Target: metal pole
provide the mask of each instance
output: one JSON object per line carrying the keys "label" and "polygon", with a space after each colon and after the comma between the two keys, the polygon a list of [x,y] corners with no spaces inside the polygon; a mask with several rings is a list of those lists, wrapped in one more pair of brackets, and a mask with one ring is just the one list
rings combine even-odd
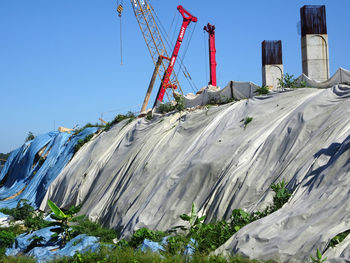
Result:
{"label": "metal pole", "polygon": [[162,56],[159,56],[153,73],[148,89],[141,109],[141,114],[145,112],[147,107],[150,96],[155,82],[158,72],[160,66],[162,62]]}

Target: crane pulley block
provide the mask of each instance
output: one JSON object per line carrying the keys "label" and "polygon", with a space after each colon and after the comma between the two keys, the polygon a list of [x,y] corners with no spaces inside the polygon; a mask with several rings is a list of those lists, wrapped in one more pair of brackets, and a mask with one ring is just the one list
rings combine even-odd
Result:
{"label": "crane pulley block", "polygon": [[123,7],[120,3],[117,8],[118,15],[121,16],[121,15],[123,11]]}

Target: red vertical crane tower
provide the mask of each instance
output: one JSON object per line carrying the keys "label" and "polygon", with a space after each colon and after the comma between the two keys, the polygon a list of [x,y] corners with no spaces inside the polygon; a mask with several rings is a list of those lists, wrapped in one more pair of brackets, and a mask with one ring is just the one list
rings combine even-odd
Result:
{"label": "red vertical crane tower", "polygon": [[217,86],[216,75],[216,58],[215,39],[215,26],[208,23],[207,26],[204,27],[204,30],[209,33],[209,53],[210,73],[210,80],[209,84],[213,86]]}
{"label": "red vertical crane tower", "polygon": [[163,77],[154,105],[156,107],[157,103],[161,103],[163,99],[166,89],[169,88],[176,89],[177,87],[172,84],[169,84],[169,80],[174,68],[175,62],[178,55],[179,51],[181,45],[187,28],[191,21],[192,22],[197,22],[197,18],[193,16],[180,5],[177,8],[183,18],[183,22],[178,36],[177,41],[175,46],[171,57],[169,60],[170,61],[167,69]]}

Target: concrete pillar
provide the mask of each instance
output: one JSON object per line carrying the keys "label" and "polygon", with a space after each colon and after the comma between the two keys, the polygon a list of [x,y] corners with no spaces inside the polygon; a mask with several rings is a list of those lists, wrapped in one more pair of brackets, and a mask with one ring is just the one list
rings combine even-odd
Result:
{"label": "concrete pillar", "polygon": [[279,87],[279,80],[283,77],[283,73],[282,50],[282,45],[281,40],[277,41],[266,41],[266,40],[262,42],[262,85],[267,86],[271,89],[275,89]]}
{"label": "concrete pillar", "polygon": [[327,80],[330,76],[329,63],[329,56],[328,39],[326,23],[326,17],[325,6],[305,5],[300,9],[301,21],[301,33],[302,65],[303,73],[313,80],[319,81],[323,81]]}

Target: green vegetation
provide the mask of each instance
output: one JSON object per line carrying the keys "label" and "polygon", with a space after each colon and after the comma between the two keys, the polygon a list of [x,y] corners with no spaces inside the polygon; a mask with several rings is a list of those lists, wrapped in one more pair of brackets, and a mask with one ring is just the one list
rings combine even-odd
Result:
{"label": "green vegetation", "polygon": [[159,112],[162,114],[170,112],[175,110],[180,112],[184,110],[185,109],[184,98],[182,95],[177,95],[179,96],[175,96],[175,104],[174,106],[171,102],[165,103],[160,104],[158,108],[158,112]]}
{"label": "green vegetation", "polygon": [[56,232],[52,236],[51,240],[56,241],[60,233],[62,236],[62,246],[64,246],[66,242],[79,235],[80,234],[84,234],[92,236],[99,237],[101,242],[112,243],[113,239],[117,237],[117,232],[114,230],[101,227],[98,223],[92,222],[87,219],[85,215],[75,216],[80,210],[81,206],[72,206],[68,211],[64,212],[53,202],[50,200],[48,200],[48,204],[54,215],[50,216],[57,221],[50,224],[58,227],[50,231]]}
{"label": "green vegetation", "polygon": [[33,207],[28,203],[28,200],[22,199],[18,202],[18,203],[16,207],[11,209],[5,208],[0,209],[0,212],[12,216],[12,222],[15,221],[23,220],[24,222],[24,228],[22,228],[23,232],[27,229],[31,231],[37,230],[45,227],[49,226],[49,222],[44,220],[44,216],[43,212],[35,212]]}
{"label": "green vegetation", "polygon": [[77,221],[77,223],[76,224],[72,226],[73,232],[73,236],[76,236],[80,234],[85,234],[91,236],[99,237],[100,242],[107,243],[112,243],[113,239],[117,238],[118,234],[114,229],[103,228],[101,225],[95,222],[90,221],[87,217],[83,216]]}
{"label": "green vegetation", "polygon": [[[233,210],[229,221],[222,220],[216,222],[204,223],[205,216],[199,216],[195,205],[192,203],[192,208],[189,214],[183,214],[179,217],[187,224],[181,226],[177,226],[166,232],[150,230],[146,228],[142,228],[136,231],[129,241],[123,240],[119,241],[117,245],[112,244],[113,239],[117,238],[117,231],[103,228],[98,224],[90,221],[84,216],[74,216],[79,212],[80,207],[72,206],[68,211],[64,211],[51,201],[48,201],[48,204],[54,214],[50,216],[57,221],[47,223],[55,226],[51,241],[57,240],[60,233],[63,237],[62,246],[69,240],[80,234],[86,234],[92,236],[100,237],[100,242],[109,243],[108,247],[102,246],[101,250],[95,253],[89,252],[81,254],[77,253],[74,257],[70,257],[57,259],[51,262],[260,262],[239,257],[229,257],[228,259],[218,256],[210,256],[209,253],[217,248],[227,241],[230,237],[244,226],[269,214],[282,207],[285,202],[287,202],[291,194],[287,189],[285,181],[282,182],[271,185],[271,189],[275,192],[273,203],[264,210],[250,213],[240,209]],[[29,218],[42,218],[42,214],[37,215],[32,207],[30,207],[26,201],[21,201],[15,209],[1,209],[18,219]],[[13,227],[2,230],[0,237],[0,251],[3,255],[6,247],[11,246],[14,240],[17,235],[24,232],[23,227],[13,226]],[[164,245],[164,251],[160,254],[148,252],[142,252],[136,249],[146,238],[156,242],[161,242],[165,236],[167,239],[166,245]],[[42,238],[34,236],[29,249],[36,246],[41,246]],[[192,246],[195,252],[192,257],[192,259],[184,254],[188,245]],[[6,262],[31,262],[30,258],[26,261],[12,261],[16,259],[8,257]],[[28,223],[27,231],[33,229]],[[24,258],[20,258],[17,260],[24,260]],[[36,229],[38,224],[34,224]]]}
{"label": "green vegetation", "polygon": [[247,116],[246,118],[241,120],[242,123],[243,121],[243,125],[244,129],[246,128],[249,123],[253,120],[253,117],[251,117]]}
{"label": "green vegetation", "polygon": [[256,89],[255,93],[257,93],[259,95],[264,95],[269,93],[269,88],[267,86],[263,85],[263,86],[260,87],[260,86]]}
{"label": "green vegetation", "polygon": [[316,256],[317,257],[310,256],[310,257],[312,261],[312,262],[319,263],[325,262],[327,260],[327,256],[326,258],[323,258],[321,253],[319,249],[317,247]]}
{"label": "green vegetation", "polygon": [[27,142],[33,140],[35,138],[34,134],[30,131],[29,131],[26,138],[25,137],[25,142]]}
{"label": "green vegetation", "polygon": [[4,208],[0,209],[0,212],[12,216],[15,221],[19,220],[23,220],[28,217],[32,215],[34,212],[34,208],[27,202],[29,201],[25,199],[21,199],[17,204],[16,208],[8,209],[10,208]]}
{"label": "green vegetation", "polygon": [[85,143],[89,142],[94,135],[95,134],[91,134],[87,135],[84,139],[77,140],[79,141],[75,144],[74,149],[74,155]]}
{"label": "green vegetation", "polygon": [[159,105],[158,109],[159,113],[163,114],[166,113],[171,112],[169,111],[173,111],[175,110],[175,106],[170,102],[166,102],[168,103],[163,103]]}
{"label": "green vegetation", "polygon": [[[220,256],[201,254],[200,253],[196,254],[191,257],[182,255],[173,255],[166,253],[162,254],[154,253],[150,251],[143,252],[139,250],[136,250],[130,247],[126,247],[120,248],[121,247],[112,248],[102,247],[97,253],[89,252],[82,254],[78,253],[71,257],[61,258],[49,262],[54,263],[94,263],[98,262],[119,263],[180,263],[188,262],[199,263],[259,263],[260,261],[256,260],[252,260],[238,256],[228,257],[226,260],[224,257]],[[267,261],[271,263],[273,261]]]}
{"label": "green vegetation", "polygon": [[78,134],[82,131],[87,128],[96,127],[101,128],[105,126],[103,125],[101,125],[97,123],[94,124],[88,123],[87,124],[82,127],[83,128],[77,129],[75,130],[73,134],[73,135],[77,135]]}
{"label": "green vegetation", "polygon": [[277,79],[279,80],[279,87],[283,89],[290,88],[304,88],[307,86],[305,82],[303,81],[299,82],[297,78],[294,78],[294,75],[290,75],[287,73],[283,75],[281,79]]}
{"label": "green vegetation", "polygon": [[105,126],[104,130],[107,131],[114,125],[126,119],[129,119],[129,123],[135,119],[137,117],[133,114],[135,113],[129,111],[126,115],[120,114],[119,114],[115,117],[113,121],[107,123]]}
{"label": "green vegetation", "polygon": [[342,242],[350,233],[350,229],[348,230],[338,234],[330,240],[330,242],[327,248],[328,250],[328,247],[334,247]]}
{"label": "green vegetation", "polygon": [[160,231],[156,231],[150,230],[146,228],[141,228],[135,232],[131,238],[130,242],[128,243],[131,247],[136,248],[145,240],[143,239],[148,239],[155,242],[159,242],[161,241],[163,237],[167,236],[167,233]]}
{"label": "green vegetation", "polygon": [[51,229],[52,232],[56,232],[51,236],[51,241],[56,241],[58,240],[60,235],[62,236],[62,241],[61,246],[65,245],[67,241],[71,240],[73,231],[74,231],[71,227],[71,222],[76,222],[84,218],[86,216],[76,216],[74,215],[80,211],[80,207],[74,206],[73,206],[65,213],[53,202],[50,200],[48,200],[48,205],[54,214],[50,217],[56,220],[53,224],[54,225],[58,227]]}
{"label": "green vegetation", "polygon": [[3,154],[5,153],[0,153],[0,159],[5,160],[7,160],[10,154],[11,153]]}

